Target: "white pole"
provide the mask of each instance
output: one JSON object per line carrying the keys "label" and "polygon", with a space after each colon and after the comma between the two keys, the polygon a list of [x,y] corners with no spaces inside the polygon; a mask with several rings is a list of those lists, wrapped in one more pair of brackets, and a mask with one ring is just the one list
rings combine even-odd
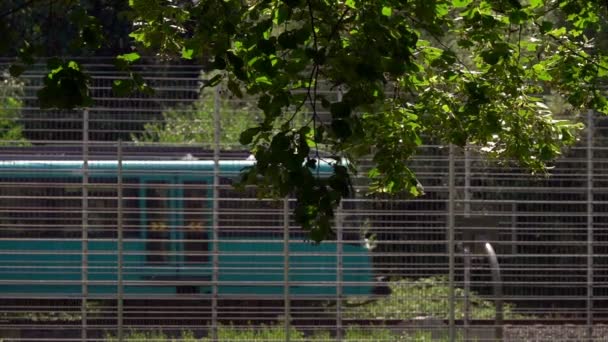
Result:
{"label": "white pole", "polygon": [[449,148],[448,191],[448,247],[449,269],[449,291],[448,295],[449,305],[449,327],[448,336],[450,342],[454,342],[456,337],[455,320],[455,244],[455,179],[455,167],[454,146],[450,143]]}
{"label": "white pole", "polygon": [[214,110],[213,114],[214,124],[214,162],[213,185],[213,212],[212,235],[212,341],[218,342],[218,298],[219,292],[218,288],[219,276],[219,221],[219,181],[220,167],[219,163],[220,157],[221,130],[220,115],[220,87],[216,86],[214,96]]}
{"label": "white pole", "polygon": [[123,342],[124,335],[123,308],[124,293],[123,282],[123,236],[123,166],[122,141],[118,140],[117,157],[117,246],[117,311],[118,319],[117,336],[118,342]]}
{"label": "white pole", "polygon": [[82,294],[81,303],[81,341],[86,342],[87,340],[87,308],[88,286],[88,194],[89,172],[88,168],[89,150],[89,110],[84,108],[83,113],[82,147],[83,160],[82,169],[82,202],[81,206],[82,210],[81,219],[82,219],[81,252],[82,263],[81,264],[81,290]]}
{"label": "white pole", "polygon": [[594,127],[593,122],[593,111],[589,110],[587,114],[587,198],[587,289],[586,312],[587,337],[588,341],[593,341],[593,256],[593,242],[594,236],[593,221],[594,217],[593,202],[593,134]]}
{"label": "white pole", "polygon": [[285,341],[290,342],[290,321],[291,317],[290,298],[289,265],[290,267],[289,258],[290,251],[289,246],[290,239],[289,204],[289,199],[287,196],[283,201],[283,223],[284,235],[283,248],[284,268],[283,272],[284,282],[284,317]]}
{"label": "white pole", "polygon": [[343,337],[342,303],[344,298],[343,293],[343,221],[343,205],[341,201],[337,209],[336,222],[336,243],[337,253],[336,257],[337,261],[337,268],[336,291],[337,295],[336,310],[336,337],[338,341],[341,341]]}

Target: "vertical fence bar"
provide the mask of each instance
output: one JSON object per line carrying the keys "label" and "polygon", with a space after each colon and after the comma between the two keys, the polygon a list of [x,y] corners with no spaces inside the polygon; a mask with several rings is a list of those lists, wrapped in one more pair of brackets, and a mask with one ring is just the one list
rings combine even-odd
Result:
{"label": "vertical fence bar", "polygon": [[456,337],[455,320],[455,239],[455,187],[455,153],[453,144],[449,144],[449,151],[448,184],[448,247],[449,287],[448,299],[449,311],[449,322],[448,337],[450,342],[454,342]]}
{"label": "vertical fence bar", "polygon": [[511,255],[517,255],[517,239],[518,241],[517,232],[517,203],[513,202],[511,205],[511,215],[510,222],[511,236],[510,240],[511,246]]}
{"label": "vertical fence bar", "polygon": [[87,308],[88,286],[88,201],[89,166],[88,164],[89,154],[89,110],[84,108],[83,113],[82,146],[82,153],[83,157],[82,170],[82,202],[81,207],[82,211],[81,216],[82,221],[81,242],[81,259],[81,296],[81,339],[83,342],[87,341]]}
{"label": "vertical fence bar", "polygon": [[587,288],[586,311],[587,339],[591,342],[593,339],[593,256],[593,240],[594,236],[593,221],[593,136],[594,127],[593,122],[593,111],[589,110],[587,114],[587,149],[586,153],[587,161]]}
{"label": "vertical fence bar", "polygon": [[213,157],[214,161],[213,180],[213,189],[212,193],[213,197],[212,232],[212,307],[212,341],[218,341],[218,321],[219,269],[219,194],[220,152],[221,134],[220,111],[220,88],[217,86],[214,93],[214,109],[213,113],[214,127],[214,140]]}
{"label": "vertical fence bar", "polygon": [[[336,211],[336,268],[336,337],[336,341],[342,341],[344,329],[342,319],[342,301],[344,296],[342,287],[343,271],[343,261],[342,256],[343,252],[342,239],[343,237],[342,232],[342,228],[344,221],[342,215],[342,202],[340,202]],[[338,88],[338,91],[336,95],[338,101],[342,101],[342,88]]]}
{"label": "vertical fence bar", "polygon": [[469,147],[465,145],[464,156],[464,168],[465,166],[464,173],[465,171],[464,180],[464,217],[470,217],[471,211],[471,188],[470,190],[471,182],[471,155]]}
{"label": "vertical fence bar", "polygon": [[495,251],[490,242],[485,242],[484,246],[490,265],[492,276],[492,284],[493,286],[495,307],[494,332],[495,340],[499,341],[503,341],[503,326],[504,322],[503,301],[503,292],[502,279],[499,262]]}
{"label": "vertical fence bar", "polygon": [[469,337],[469,321],[471,308],[470,303],[470,292],[471,270],[471,255],[470,251],[469,244],[465,242],[463,249],[464,272],[463,285],[464,289],[464,293],[463,324],[463,341],[467,342]]}
{"label": "vertical fence bar", "polygon": [[289,267],[290,267],[289,258],[290,251],[289,246],[290,236],[289,205],[289,199],[286,197],[283,201],[283,229],[284,233],[283,250],[284,255],[283,256],[284,260],[283,269],[284,287],[283,291],[284,309],[284,318],[285,340],[286,342],[290,342],[290,325],[291,315],[290,300]]}
{"label": "vertical fence bar", "polygon": [[[340,201],[336,214],[336,256],[337,260],[336,267],[337,267],[336,274],[336,294],[337,298],[336,309],[336,337],[337,341],[341,341],[343,338],[343,322],[342,318],[343,286],[342,281],[343,283],[343,218],[342,213],[343,203]],[[343,97],[343,93],[342,88],[339,88],[336,95],[338,101],[342,101]]]}
{"label": "vertical fence bar", "polygon": [[117,336],[118,342],[122,342],[124,337],[124,324],[123,319],[124,315],[123,308],[124,291],[123,284],[123,262],[124,264],[123,256],[124,252],[123,247],[123,169],[123,158],[122,141],[118,139],[117,152],[117,326]]}
{"label": "vertical fence bar", "polygon": [[337,297],[336,306],[336,337],[337,341],[342,341],[343,337],[342,303],[343,301],[343,254],[343,205],[341,201],[337,209],[336,232],[336,257],[337,261],[336,268],[337,266],[336,275],[336,293]]}

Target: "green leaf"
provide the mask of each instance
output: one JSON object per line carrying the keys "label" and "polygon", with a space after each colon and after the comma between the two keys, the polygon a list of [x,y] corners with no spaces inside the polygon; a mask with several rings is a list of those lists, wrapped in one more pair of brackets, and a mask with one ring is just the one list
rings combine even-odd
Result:
{"label": "green leaf", "polygon": [[452,5],[457,8],[460,8],[468,6],[472,1],[473,0],[452,0]]}
{"label": "green leaf", "polygon": [[533,69],[539,79],[545,81],[551,81],[553,78],[547,71],[543,63],[538,63],[533,66]]}
{"label": "green leaf", "polygon": [[223,78],[223,76],[222,74],[218,74],[209,79],[203,80],[202,82],[203,84],[201,88],[211,87],[215,86],[219,84]]}
{"label": "green leaf", "polygon": [[298,44],[297,40],[296,40],[294,35],[293,32],[287,31],[280,34],[277,40],[280,46],[285,49],[293,49],[297,48]]}
{"label": "green leaf", "polygon": [[308,159],[306,163],[306,167],[307,167],[314,170],[315,169],[317,168],[317,160],[313,158],[314,159]]}
{"label": "green leaf", "polygon": [[19,49],[18,54],[19,59],[23,64],[28,65],[33,64],[35,60],[34,61],[34,57],[36,53],[36,47],[28,42],[29,41],[23,41],[23,46]]}
{"label": "green leaf", "polygon": [[231,51],[227,51],[226,56],[228,61],[232,67],[232,71],[236,77],[240,80],[245,81],[247,81],[247,76],[244,71],[243,69],[244,65],[243,59],[240,57],[236,55]]}
{"label": "green leaf", "polygon": [[273,37],[269,38],[271,39],[262,39],[258,41],[257,45],[258,47],[261,52],[268,55],[273,54],[276,52],[275,41],[277,40]]}
{"label": "green leaf", "polygon": [[252,142],[254,137],[261,131],[261,127],[254,127],[246,130],[241,133],[239,138],[239,142],[243,145],[248,145]]}
{"label": "green leaf", "polygon": [[540,27],[540,31],[543,35],[544,34],[552,30],[553,28],[553,23],[549,21],[542,21]]}
{"label": "green leaf", "polygon": [[232,92],[231,93],[239,98],[243,98],[243,94],[238,83],[235,81],[231,79],[229,79],[227,85],[228,89]]}
{"label": "green leaf", "polygon": [[194,50],[192,49],[182,48],[182,58],[189,60],[191,60],[193,57]]}
{"label": "green leaf", "polygon": [[544,5],[544,0],[530,0],[530,8],[532,8],[532,9],[540,7]]}
{"label": "green leaf", "polygon": [[349,124],[346,120],[340,119],[336,119],[332,120],[331,125],[332,130],[337,138],[341,139],[345,139],[349,138],[352,134],[352,132],[351,128]]}
{"label": "green leaf", "polygon": [[513,10],[509,15],[509,19],[511,23],[517,25],[522,24],[527,21],[528,17],[527,13],[523,10]]}
{"label": "green leaf", "polygon": [[134,83],[132,80],[128,79],[126,80],[114,80],[112,84],[112,89],[113,93],[117,96],[122,97],[126,96],[130,94],[134,91]]}
{"label": "green leaf", "polygon": [[11,64],[9,68],[9,72],[12,77],[19,77],[25,70],[25,66],[21,64],[15,63],[13,64]]}
{"label": "green leaf", "polygon": [[449,8],[448,4],[444,3],[438,3],[435,8],[437,16],[438,17],[443,17],[449,14]]}
{"label": "green leaf", "polygon": [[392,16],[392,8],[387,6],[383,6],[381,12],[383,16],[387,16],[388,17]]}
{"label": "green leaf", "polygon": [[290,9],[288,6],[282,5],[284,6],[279,6],[274,12],[275,19],[274,22],[275,25],[280,25],[284,23],[288,20],[290,13]]}
{"label": "green leaf", "polygon": [[90,77],[84,73],[80,66],[77,62],[72,60],[55,65],[60,61],[56,59],[48,62],[49,67],[53,68],[44,79],[44,86],[39,90],[37,94],[42,108],[72,109],[76,107],[85,107],[92,105],[92,99],[89,94],[89,83]]}
{"label": "green leaf", "polygon": [[335,102],[330,105],[330,111],[332,115],[332,118],[336,119],[341,118],[346,118],[350,116],[351,114],[351,108],[349,104],[345,102]]}
{"label": "green leaf", "polygon": [[260,76],[255,79],[255,82],[259,84],[270,85],[272,85],[272,81],[266,76]]}
{"label": "green leaf", "polygon": [[497,51],[491,50],[493,51],[487,51],[482,53],[482,57],[484,61],[485,62],[491,65],[495,65],[496,64],[500,61],[501,55],[502,54],[495,52]]}
{"label": "green leaf", "polygon": [[226,61],[222,56],[218,55],[213,59],[212,66],[213,68],[219,70],[224,70],[226,67],[227,66]]}
{"label": "green leaf", "polygon": [[138,53],[134,52],[133,52],[131,53],[130,53],[119,55],[116,58],[119,60],[124,61],[130,64],[135,62],[139,60],[140,59],[140,55]]}

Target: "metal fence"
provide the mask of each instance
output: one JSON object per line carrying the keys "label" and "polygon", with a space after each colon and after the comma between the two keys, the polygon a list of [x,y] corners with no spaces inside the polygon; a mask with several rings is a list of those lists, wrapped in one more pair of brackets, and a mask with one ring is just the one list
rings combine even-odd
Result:
{"label": "metal fence", "polygon": [[[486,161],[472,148],[465,151],[447,146],[424,146],[410,162],[424,186],[425,194],[417,199],[367,194],[364,162],[355,197],[343,201],[334,223],[335,237],[315,246],[293,221],[293,200],[257,198],[254,188],[239,192],[232,187],[241,169],[252,163],[247,152],[234,144],[233,132],[242,127],[233,119],[258,115],[250,101],[232,98],[218,88],[201,95],[199,66],[150,63],[137,67],[157,90],[155,94],[120,98],[111,95],[111,81],[124,76],[113,72],[106,59],[84,65],[93,72],[92,90],[96,105],[83,111],[39,111],[34,93],[40,86],[40,72],[29,72],[18,82],[4,82],[3,99],[13,98],[3,110],[7,131],[18,124],[23,140],[1,142],[0,156],[0,340],[9,341],[433,341],[608,341],[606,310],[608,303],[608,203],[604,120],[591,114],[581,120],[589,124],[579,143],[556,162],[549,175],[530,176],[525,170]],[[172,134],[162,131],[170,125]]]}

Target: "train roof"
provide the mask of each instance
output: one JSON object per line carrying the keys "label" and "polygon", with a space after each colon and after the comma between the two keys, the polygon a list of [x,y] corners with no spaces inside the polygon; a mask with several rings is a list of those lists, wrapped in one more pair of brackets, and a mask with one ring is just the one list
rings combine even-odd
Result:
{"label": "train roof", "polygon": [[[195,146],[138,145],[126,144],[121,148],[122,160],[163,160],[174,161],[181,160],[187,157],[200,160],[212,160],[214,156],[214,151],[204,146]],[[83,145],[48,145],[26,146],[0,146],[0,160],[83,160],[84,152]],[[107,144],[91,144],[87,149],[86,154],[89,160],[116,160],[118,153],[116,146]],[[219,155],[220,159],[229,160],[245,160],[251,155],[250,151],[243,149],[219,150]]]}
{"label": "train roof", "polygon": [[[195,147],[146,146],[128,145],[122,150],[122,168],[126,170],[213,170],[215,166],[213,158],[213,151]],[[0,147],[0,170],[67,170],[82,169],[84,165],[82,147],[76,146],[30,146],[26,147]],[[109,170],[118,168],[116,146],[105,146],[90,146],[87,155],[87,167],[91,169]],[[255,159],[248,151],[240,150],[221,150],[220,155],[219,166],[222,171],[240,171],[247,167],[255,164]],[[320,163],[322,172],[327,172],[331,162],[326,159]]]}
{"label": "train roof", "polygon": [[[214,160],[174,160],[170,161],[166,160],[126,160],[122,162],[122,167],[126,170],[157,170],[161,169],[170,170],[212,170],[215,166]],[[42,170],[61,169],[82,169],[84,165],[83,160],[2,160],[0,163],[0,169],[25,169],[29,170],[36,169]],[[253,160],[221,160],[219,163],[221,169],[225,171],[239,171],[246,167],[251,166],[256,162]],[[90,160],[86,162],[89,169],[118,169],[118,161],[114,160]]]}

